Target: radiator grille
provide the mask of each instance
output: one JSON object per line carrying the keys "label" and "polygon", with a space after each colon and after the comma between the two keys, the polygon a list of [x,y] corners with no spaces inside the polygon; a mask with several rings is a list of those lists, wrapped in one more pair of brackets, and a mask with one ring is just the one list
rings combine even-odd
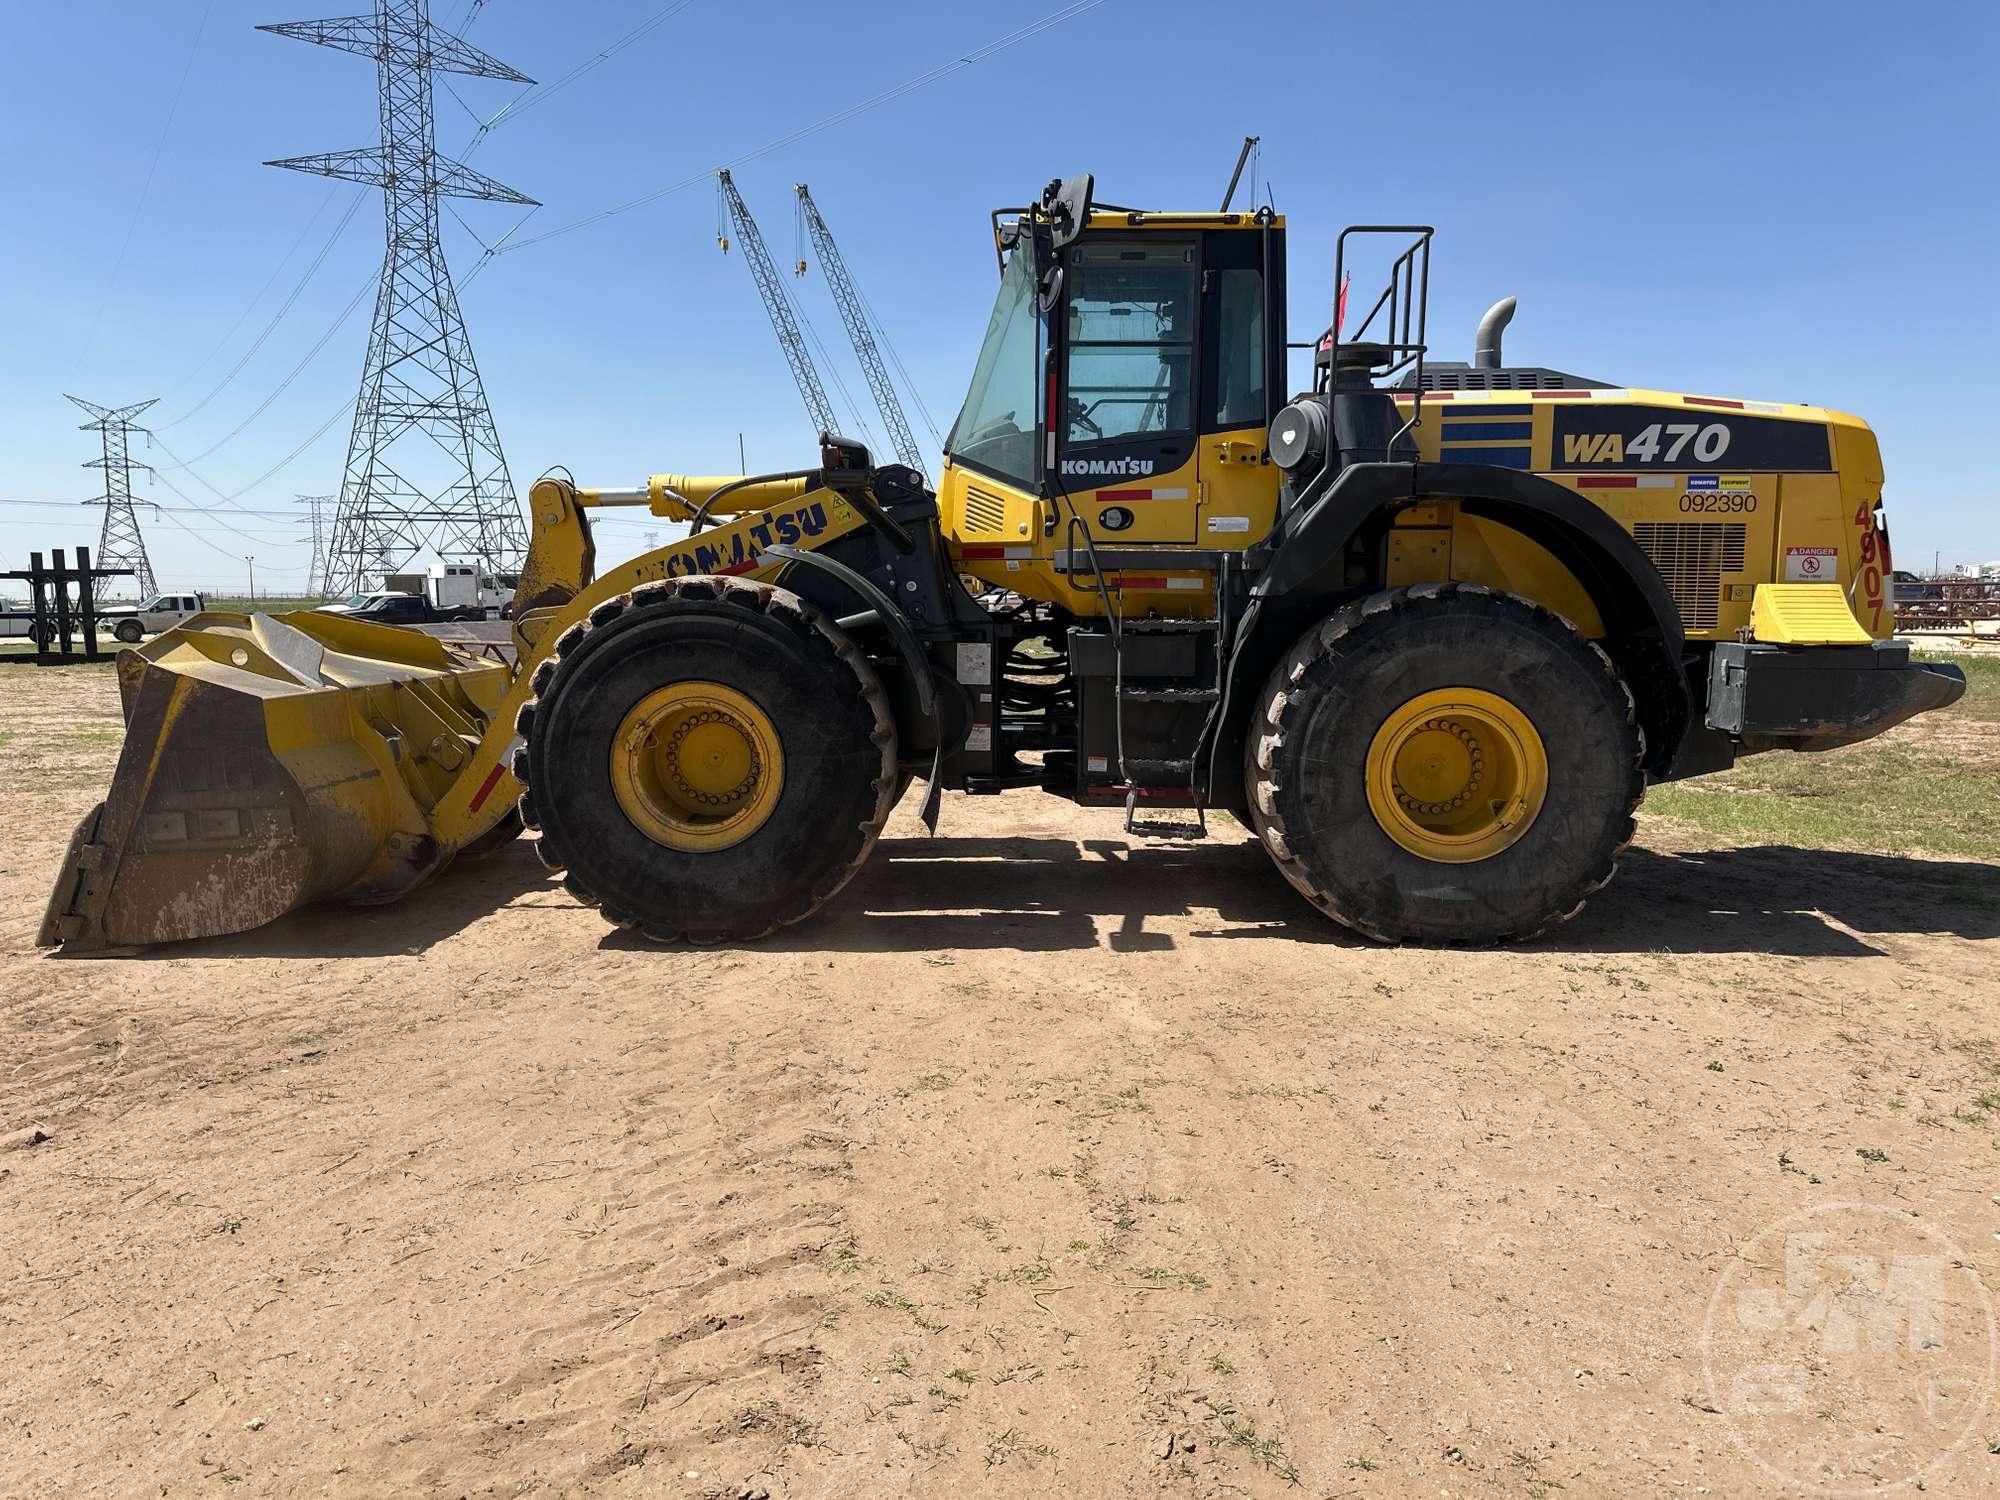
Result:
{"label": "radiator grille", "polygon": [[998,534],[1002,532],[1005,520],[1005,502],[1000,498],[975,488],[967,487],[964,511],[967,532]]}
{"label": "radiator grille", "polygon": [[1741,574],[1745,561],[1745,524],[1735,522],[1635,523],[1634,538],[1660,571],[1689,631],[1714,630],[1718,623],[1721,582],[1724,574]]}

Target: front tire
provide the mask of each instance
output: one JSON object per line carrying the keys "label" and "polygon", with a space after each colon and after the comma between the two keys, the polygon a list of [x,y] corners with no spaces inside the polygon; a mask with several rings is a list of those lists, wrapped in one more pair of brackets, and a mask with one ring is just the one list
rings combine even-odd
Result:
{"label": "front tire", "polygon": [[831,621],[789,591],[767,585],[709,577],[650,584],[599,606],[559,638],[554,654],[535,669],[534,693],[516,723],[526,742],[513,770],[527,788],[519,805],[525,827],[541,830],[538,852],[577,899],[598,906],[607,920],[658,941],[745,942],[808,916],[846,884],[874,846],[897,792],[897,737],[886,694],[868,659]]}
{"label": "front tire", "polygon": [[119,621],[113,632],[117,640],[127,644],[138,644],[144,632],[137,621]]}
{"label": "front tire", "polygon": [[1433,583],[1379,593],[1345,607],[1304,635],[1267,681],[1245,748],[1251,823],[1287,879],[1322,912],[1375,940],[1473,944],[1524,940],[1568,918],[1610,878],[1635,829],[1633,813],[1643,795],[1642,738],[1630,693],[1605,654],[1564,620],[1528,600],[1479,587]]}

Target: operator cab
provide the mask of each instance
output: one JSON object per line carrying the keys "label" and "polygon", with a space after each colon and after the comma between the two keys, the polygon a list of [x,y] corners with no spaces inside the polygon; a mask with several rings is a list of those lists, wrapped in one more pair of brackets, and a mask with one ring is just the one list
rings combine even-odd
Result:
{"label": "operator cab", "polygon": [[[1271,211],[1163,214],[1093,203],[1088,175],[1050,186],[1036,207],[994,211],[1001,282],[962,410],[948,438],[940,504],[945,529],[966,551],[967,568],[1026,595],[1099,614],[1095,585],[1062,566],[1073,546],[1240,551],[1269,531],[1278,492],[1264,437],[1284,384],[1283,221]],[[1150,572],[1171,574],[1173,556],[1164,556]]]}

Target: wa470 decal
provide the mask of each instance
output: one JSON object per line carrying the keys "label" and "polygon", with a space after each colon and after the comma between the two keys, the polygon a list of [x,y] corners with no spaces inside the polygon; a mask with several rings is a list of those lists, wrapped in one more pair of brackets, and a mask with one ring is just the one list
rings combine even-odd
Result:
{"label": "wa470 decal", "polygon": [[1560,470],[1705,468],[1727,463],[1731,468],[1756,471],[1826,471],[1832,463],[1826,428],[1820,424],[1744,415],[1721,416],[1707,412],[1670,413],[1656,407],[1591,402],[1560,406],[1554,412],[1552,468]]}

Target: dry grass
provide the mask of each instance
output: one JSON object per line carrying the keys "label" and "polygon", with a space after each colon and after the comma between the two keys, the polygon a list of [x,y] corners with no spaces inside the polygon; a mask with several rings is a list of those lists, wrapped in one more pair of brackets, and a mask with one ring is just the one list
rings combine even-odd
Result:
{"label": "dry grass", "polygon": [[2000,861],[2000,776],[1993,751],[1994,725],[2000,724],[2000,658],[1947,656],[1967,672],[1968,694],[1948,711],[1922,717],[1863,744],[1820,754],[1775,752],[1746,759],[1731,771],[1652,789],[1644,806],[1648,813],[1672,818],[1733,842],[1897,854],[1916,850]]}

